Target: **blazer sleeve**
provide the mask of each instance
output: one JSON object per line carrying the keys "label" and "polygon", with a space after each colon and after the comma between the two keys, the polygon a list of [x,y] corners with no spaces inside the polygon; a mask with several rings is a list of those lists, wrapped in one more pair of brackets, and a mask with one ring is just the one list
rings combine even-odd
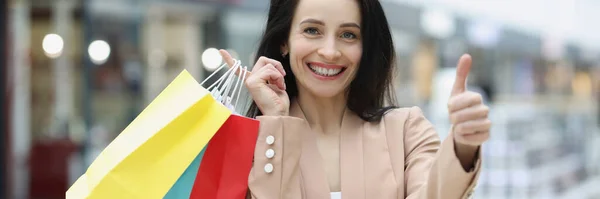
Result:
{"label": "blazer sleeve", "polygon": [[[260,116],[256,118],[260,121],[259,132],[254,154],[254,162],[249,177],[249,196],[246,198],[263,199],[271,199],[288,198],[292,199],[301,198],[300,183],[300,171],[299,163],[301,152],[302,138],[302,134],[309,129],[308,124],[303,119],[287,116]],[[274,152],[274,156],[268,158],[267,153],[268,150]]]}
{"label": "blazer sleeve", "polygon": [[406,198],[413,199],[455,199],[468,198],[471,196],[479,174],[481,166],[481,153],[479,148],[474,166],[469,172],[465,170],[456,156],[453,133],[449,133],[448,137],[440,143],[440,139],[433,126],[424,116],[420,108],[416,107],[411,107],[404,127],[405,177],[405,182]]}

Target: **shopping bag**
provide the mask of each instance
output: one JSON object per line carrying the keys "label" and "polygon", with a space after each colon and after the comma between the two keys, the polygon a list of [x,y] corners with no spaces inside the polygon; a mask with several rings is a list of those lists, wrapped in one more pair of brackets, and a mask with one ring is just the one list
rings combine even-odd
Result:
{"label": "shopping bag", "polygon": [[259,121],[257,120],[237,115],[231,115],[210,141],[203,156],[190,197],[190,199],[241,199],[245,198],[248,187],[248,177],[250,173],[259,127]]}
{"label": "shopping bag", "polygon": [[180,177],[223,124],[231,116],[231,111],[214,99],[209,92],[200,85],[185,69],[146,107],[138,117],[105,148],[89,167],[87,171],[72,185],[66,193],[66,199],[93,198],[141,198],[145,199],[154,198],[162,198]]}
{"label": "shopping bag", "polygon": [[[208,199],[225,198],[229,199],[240,198],[244,198],[247,190],[247,180],[251,167],[254,149],[258,133],[258,121],[236,115],[232,115],[212,138],[209,143],[196,158],[165,196],[164,199],[197,198]],[[241,81],[234,81],[233,71],[240,67],[238,62],[208,88],[212,93],[214,98],[233,111],[238,101],[239,94],[244,78],[243,76]],[[221,66],[213,74],[209,75],[208,79],[216,74],[216,72],[225,67]],[[232,101],[234,95],[236,99]],[[240,90],[236,89],[240,86]]]}
{"label": "shopping bag", "polygon": [[258,132],[259,122],[256,120],[236,115],[231,115],[212,138],[208,144],[190,165],[165,196],[163,199],[180,199],[184,198],[197,199],[233,199],[245,197],[248,185],[248,176],[250,172]]}
{"label": "shopping bag", "polygon": [[203,157],[206,150],[206,145],[202,150],[179,178],[162,199],[185,199],[189,198],[194,184],[199,167]]}

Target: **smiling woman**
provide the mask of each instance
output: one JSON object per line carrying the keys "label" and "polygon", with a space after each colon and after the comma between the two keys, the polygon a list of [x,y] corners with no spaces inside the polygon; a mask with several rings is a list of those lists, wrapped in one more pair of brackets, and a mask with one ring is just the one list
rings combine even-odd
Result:
{"label": "smiling woman", "polygon": [[[383,199],[414,198],[450,199],[467,197],[472,193],[480,168],[480,145],[488,139],[491,122],[487,118],[488,107],[482,104],[480,95],[465,90],[465,81],[471,65],[471,57],[463,56],[458,66],[456,79],[448,105],[450,116],[454,125],[453,132],[441,143],[431,123],[426,119],[419,107],[399,108],[390,105],[394,104],[391,82],[393,72],[394,52],[393,44],[386,17],[378,0],[272,0],[265,32],[257,52],[256,62],[245,84],[254,100],[247,115],[260,121],[259,137],[256,144],[253,167],[249,177],[249,198],[264,199],[287,198],[307,198],[314,199],[337,198],[352,199],[375,198]],[[221,53],[228,65],[233,65],[234,59],[223,49]]]}
{"label": "smiling woman", "polygon": [[[395,53],[388,24],[379,2],[343,0],[329,1],[307,0],[295,1],[281,1],[273,0],[271,4],[266,30],[258,50],[257,59],[262,56],[279,61],[287,73],[294,73],[284,77],[288,88],[287,92],[290,98],[297,98],[298,90],[306,88],[311,90],[305,94],[315,95],[330,98],[335,96],[337,102],[342,98],[347,98],[348,107],[362,118],[369,121],[377,121],[390,108],[384,108],[384,104],[394,104],[393,91],[389,86],[393,73],[393,61]],[[262,114],[256,105],[251,107],[249,115],[254,116]],[[345,104],[336,103],[338,107],[345,108]],[[340,74],[330,73],[336,70],[340,70]],[[363,49],[376,49],[363,52]],[[367,66],[359,69],[359,65]],[[355,78],[356,73],[362,74]],[[296,82],[302,85],[296,87]],[[359,96],[372,96],[367,98]],[[367,15],[362,13],[371,13]]]}

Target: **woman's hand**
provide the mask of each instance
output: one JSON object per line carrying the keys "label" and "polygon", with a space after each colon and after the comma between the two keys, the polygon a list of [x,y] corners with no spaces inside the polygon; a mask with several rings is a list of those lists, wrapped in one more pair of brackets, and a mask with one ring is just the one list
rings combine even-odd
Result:
{"label": "woman's hand", "polygon": [[491,121],[488,119],[489,107],[484,104],[481,94],[466,90],[466,80],[472,64],[472,58],[468,55],[463,55],[460,59],[457,67],[456,78],[448,104],[449,117],[452,124],[457,156],[465,168],[469,165],[473,164],[477,150],[481,144],[488,140],[490,135]]}
{"label": "woman's hand", "polygon": [[[278,61],[264,57],[260,57],[259,59],[253,67],[251,72],[247,72],[245,84],[254,101],[257,105],[263,115],[278,116],[285,116],[289,115],[289,109],[290,101],[286,91],[285,92],[286,87],[284,79],[285,73],[282,64]],[[224,50],[220,50],[220,54],[229,66],[232,67],[234,63],[234,60],[228,52]],[[241,75],[240,70],[235,73]]]}

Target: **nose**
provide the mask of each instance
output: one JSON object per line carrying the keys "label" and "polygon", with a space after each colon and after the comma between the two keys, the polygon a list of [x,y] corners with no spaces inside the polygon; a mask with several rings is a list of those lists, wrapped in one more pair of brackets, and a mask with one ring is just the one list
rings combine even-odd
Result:
{"label": "nose", "polygon": [[318,50],[317,53],[327,61],[335,61],[341,56],[341,52],[338,49],[336,45],[336,41],[334,37],[330,37],[324,41],[322,45]]}

